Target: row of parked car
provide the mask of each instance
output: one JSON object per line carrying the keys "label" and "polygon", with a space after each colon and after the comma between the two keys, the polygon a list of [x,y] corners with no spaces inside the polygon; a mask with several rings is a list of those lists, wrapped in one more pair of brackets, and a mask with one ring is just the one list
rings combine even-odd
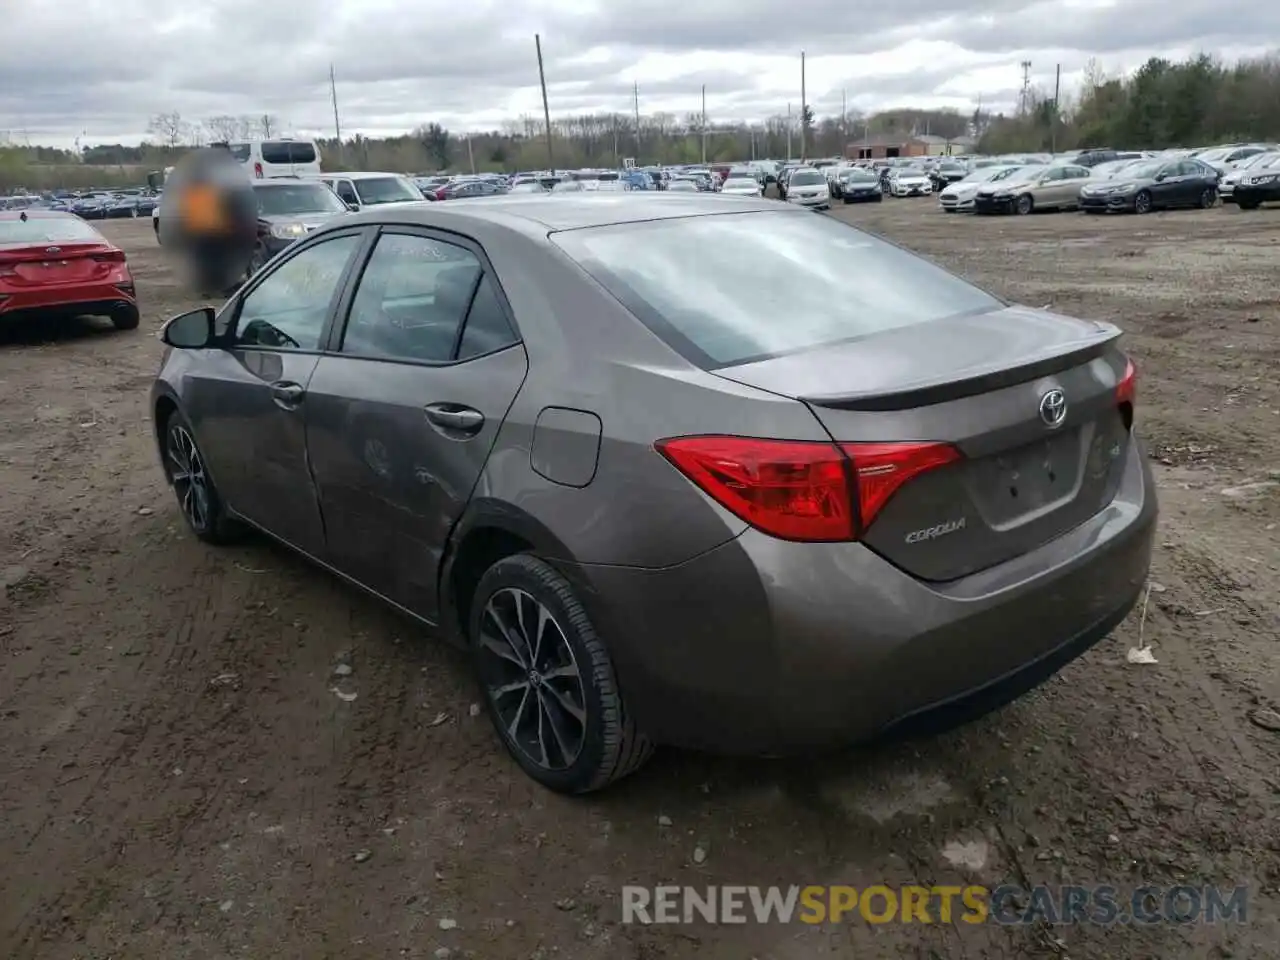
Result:
{"label": "row of parked car", "polygon": [[1026,163],[1022,157],[982,165],[941,191],[938,204],[947,213],[959,212],[1028,214],[1036,210],[1075,209],[1089,213],[1128,212],[1143,214],[1159,209],[1212,207],[1219,202],[1234,203],[1247,210],[1280,198],[1280,150],[1260,150],[1220,165],[1193,155],[1171,153],[1107,162],[1092,166],[1055,161]]}
{"label": "row of parked car", "polygon": [[1272,144],[1234,144],[1215,148],[1141,152],[1098,149],[1066,154],[1027,154],[987,157],[896,158],[866,161],[817,160],[812,165],[784,166],[777,176],[778,190],[784,198],[795,175],[811,183],[811,171],[822,171],[829,200],[880,202],[884,197],[938,196],[943,212],[1012,213],[1025,215],[1037,210],[1076,209],[1092,212],[1129,211],[1140,213],[1175,207],[1212,207],[1221,200],[1251,210],[1280,197],[1280,147]]}
{"label": "row of parked car", "polygon": [[121,190],[91,190],[70,194],[25,194],[0,198],[0,210],[47,210],[72,213],[86,220],[138,217],[150,215],[158,202],[157,194],[143,188]]}

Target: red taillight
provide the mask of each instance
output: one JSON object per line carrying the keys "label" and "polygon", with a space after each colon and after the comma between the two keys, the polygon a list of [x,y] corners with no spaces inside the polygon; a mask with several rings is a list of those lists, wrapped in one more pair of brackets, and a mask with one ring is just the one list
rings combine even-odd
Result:
{"label": "red taillight", "polygon": [[440,188],[435,192],[435,196],[436,200],[443,200],[447,199],[447,194],[445,188]]}
{"label": "red taillight", "polygon": [[1116,388],[1116,400],[1118,404],[1134,404],[1136,399],[1136,368],[1131,360],[1126,360],[1125,370]]}
{"label": "red taillight", "polygon": [[783,540],[836,541],[852,539],[855,533],[849,462],[834,444],[715,436],[700,436],[659,441],[656,449],[701,489],[735,515],[759,529]]}
{"label": "red taillight", "polygon": [[780,539],[815,542],[848,541],[862,534],[895,491],[915,476],[959,459],[961,454],[950,445],[930,443],[833,444],[822,442],[766,440],[740,437],[702,436],[662,440],[655,446],[667,459],[708,495],[750,525]]}
{"label": "red taillight", "polygon": [[1132,428],[1136,398],[1136,368],[1131,360],[1126,359],[1126,364],[1124,372],[1116,387],[1116,402],[1120,409],[1123,422],[1126,429]]}
{"label": "red taillight", "polygon": [[255,178],[264,178],[264,170],[261,162],[255,162],[253,168]]}
{"label": "red taillight", "polygon": [[127,263],[126,255],[123,250],[115,249],[92,255],[92,259],[97,262],[108,263]]}
{"label": "red taillight", "polygon": [[960,460],[960,452],[949,444],[929,442],[903,442],[899,443],[845,443],[840,446],[852,461],[857,484],[861,529],[866,529],[897,490],[917,476]]}

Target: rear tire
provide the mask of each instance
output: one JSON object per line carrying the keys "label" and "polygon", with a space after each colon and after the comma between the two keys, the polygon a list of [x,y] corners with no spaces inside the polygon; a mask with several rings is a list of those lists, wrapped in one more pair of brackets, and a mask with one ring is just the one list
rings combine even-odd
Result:
{"label": "rear tire", "polygon": [[136,306],[115,310],[110,316],[111,321],[116,330],[123,331],[136,329],[139,325],[140,319],[140,313]]}
{"label": "rear tire", "polygon": [[1202,193],[1200,197],[1199,205],[1201,209],[1209,209],[1216,205],[1217,199],[1217,192],[1212,188],[1207,188]]}
{"label": "rear tire", "polygon": [[482,577],[472,599],[468,633],[474,666],[494,728],[507,751],[527,775],[549,789],[563,794],[581,794],[598,790],[640,768],[653,752],[652,744],[635,725],[625,707],[610,656],[569,582],[549,563],[529,554],[519,554],[497,561]]}

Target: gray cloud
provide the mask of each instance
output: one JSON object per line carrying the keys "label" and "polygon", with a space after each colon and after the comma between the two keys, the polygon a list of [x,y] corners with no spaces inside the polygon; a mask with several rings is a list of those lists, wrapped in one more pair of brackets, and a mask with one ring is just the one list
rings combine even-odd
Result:
{"label": "gray cloud", "polygon": [[[966,103],[958,78],[973,66],[1009,71],[998,87],[1013,85],[1021,58],[1076,71],[1092,55],[1109,67],[1134,66],[1155,51],[1248,46],[1280,36],[1280,8],[1250,0],[1225,0],[1209,5],[1189,0],[1120,0],[1114,7],[1066,7],[1027,0],[920,0],[908,6],[811,0],[800,11],[770,0],[702,0],[698,3],[642,0],[617,5],[603,0],[429,0],[411,5],[389,0],[338,0],[318,16],[315,4],[298,0],[208,0],[200,7],[176,10],[162,0],[116,0],[110,6],[79,6],[71,22],[63,6],[34,1],[8,4],[3,23],[5,46],[0,62],[0,131],[34,140],[141,136],[150,115],[175,109],[190,120],[224,114],[273,114],[292,130],[324,132],[331,126],[327,70],[335,64],[345,129],[381,133],[436,119],[453,128],[496,125],[522,112],[539,113],[533,33],[542,33],[552,113],[630,112],[632,82],[639,82],[642,113],[698,110],[702,84],[708,88],[708,111],[714,118],[761,119],[799,106],[798,76],[779,79],[777,64],[804,49],[811,59],[809,98],[819,113],[838,112],[843,89],[851,109],[869,111],[897,104]],[[911,41],[939,41],[934,62],[875,57]],[[986,104],[1000,104],[1008,91],[981,91]]]}
{"label": "gray cloud", "polygon": [[975,18],[953,17],[938,25],[927,34],[979,52],[1006,53],[1047,48],[1099,55],[1130,49],[1137,43],[1156,50],[1174,47],[1212,50],[1274,42],[1280,35],[1280,6],[1248,0],[1218,0],[1212,3],[1158,0],[1126,0],[1114,6],[1091,8],[1065,8],[1057,2],[1026,4],[1024,15],[1001,19],[998,29]]}

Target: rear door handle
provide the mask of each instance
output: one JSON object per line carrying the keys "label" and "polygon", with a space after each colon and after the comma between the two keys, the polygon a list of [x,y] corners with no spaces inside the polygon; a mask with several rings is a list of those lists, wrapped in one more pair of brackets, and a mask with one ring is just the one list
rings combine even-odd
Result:
{"label": "rear door handle", "polygon": [[484,425],[485,417],[480,411],[454,403],[435,403],[425,407],[424,411],[429,423],[449,431],[471,435],[478,433]]}
{"label": "rear door handle", "polygon": [[305,395],[305,388],[295,382],[281,381],[272,384],[270,388],[273,400],[277,405],[287,409],[294,409],[301,403]]}

